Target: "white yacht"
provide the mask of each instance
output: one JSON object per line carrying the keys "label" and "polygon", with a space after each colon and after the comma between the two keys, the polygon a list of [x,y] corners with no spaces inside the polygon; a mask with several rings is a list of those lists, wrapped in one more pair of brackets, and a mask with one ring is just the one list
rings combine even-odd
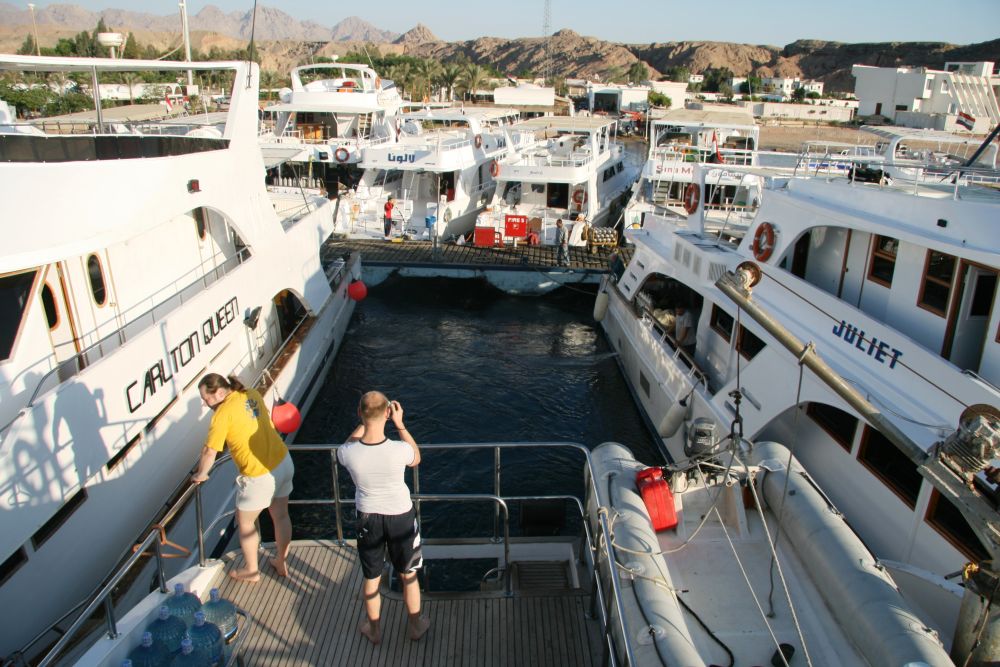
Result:
{"label": "white yacht", "polygon": [[[655,217],[667,219],[684,227],[686,218],[700,206],[704,213],[704,226],[714,233],[737,237],[746,231],[760,203],[762,192],[762,177],[744,170],[727,167],[745,168],[758,166],[759,128],[749,112],[739,110],[695,109],[668,110],[651,120],[649,130],[649,151],[636,189],[626,208],[626,225],[634,229],[641,228],[647,218]],[[695,165],[705,166],[704,189],[695,175]]]}
{"label": "white yacht", "polygon": [[[585,246],[589,239],[585,231],[614,225],[615,220],[610,219],[612,206],[632,185],[638,173],[638,165],[630,161],[624,147],[617,139],[617,120],[599,116],[546,116],[523,121],[512,126],[512,132],[534,136],[534,142],[522,145],[498,163],[496,178],[498,185],[489,210],[476,223],[477,228],[491,228],[505,241],[507,236],[515,236],[508,227],[508,219],[526,221],[525,232],[537,234],[541,243],[550,245],[555,239],[555,226],[558,219],[571,224],[570,245]],[[608,242],[617,241],[617,236],[609,234]]]}
{"label": "white yacht", "polygon": [[348,188],[356,185],[361,175],[359,165],[364,149],[370,146],[395,143],[400,133],[397,117],[403,102],[393,82],[382,78],[369,66],[336,62],[295,67],[291,73],[291,89],[281,89],[278,103],[265,107],[264,111],[276,115],[272,130],[261,134],[261,142],[279,147],[288,161],[285,169],[276,169],[269,175],[269,182],[277,186],[296,186],[303,180],[308,187],[322,185],[327,191],[335,194],[341,186]]}
{"label": "white yacht", "polygon": [[[872,144],[850,144],[839,142],[811,141],[804,144],[794,170],[797,175],[843,173],[853,180],[887,184],[898,178],[908,182],[917,181],[938,182],[958,177],[964,182],[997,183],[998,157],[1000,150],[993,141],[977,154],[983,142],[976,137],[935,130],[888,126],[862,126],[860,130],[876,142]],[[973,155],[977,155],[971,168],[961,168]]]}
{"label": "white yacht", "polygon": [[[89,118],[74,116],[72,133],[52,132],[59,124],[8,118],[0,131],[0,190],[9,223],[0,257],[0,534],[0,656],[12,655],[36,638],[35,650],[53,639],[43,631],[92,593],[164,508],[164,504],[188,477],[202,445],[210,413],[201,403],[196,383],[207,372],[238,375],[246,385],[258,382],[270,402],[279,396],[307,408],[315,387],[313,380],[334,357],[354,306],[345,294],[352,275],[361,275],[357,260],[321,260],[322,243],[333,231],[333,205],[324,197],[269,193],[258,135],[258,67],[244,63],[195,63],[2,55],[0,69],[9,74],[80,76],[95,83],[128,72],[175,79],[189,68],[234,81],[228,114],[136,123],[108,122],[99,100]],[[203,493],[212,510],[231,504],[233,472],[227,469]]]}
{"label": "white yacht", "polygon": [[494,178],[498,164],[511,150],[510,142],[521,140],[507,132],[519,114],[513,109],[471,108],[434,108],[400,114],[400,137],[396,143],[372,145],[365,148],[360,165],[365,171],[356,189],[341,198],[337,221],[337,233],[360,237],[383,238],[384,209],[390,195],[394,198],[392,237],[426,238],[431,237],[446,238],[467,234],[472,228],[476,217],[491,198],[496,185]]}
{"label": "white yacht", "polygon": [[[708,419],[725,433],[738,429],[746,438],[784,441],[883,564],[893,570],[902,589],[950,643],[963,593],[953,575],[997,553],[997,515],[987,498],[995,492],[984,471],[998,464],[1000,389],[1000,311],[997,286],[1000,253],[993,227],[1000,212],[1000,192],[968,183],[959,173],[943,182],[893,180],[892,184],[863,183],[841,175],[769,179],[754,223],[737,246],[715,236],[702,227],[704,200],[683,228],[655,215],[627,233],[636,250],[626,269],[599,294],[597,311],[638,401],[675,460],[685,458],[684,444],[694,419]],[[680,350],[675,343],[674,306],[690,308],[696,346]],[[758,280],[750,298],[736,301],[724,278],[732,272]],[[958,480],[938,464],[948,458],[966,481],[947,487],[940,480]],[[818,355],[833,371],[821,374],[805,363]],[[965,458],[953,453],[967,447]]]}

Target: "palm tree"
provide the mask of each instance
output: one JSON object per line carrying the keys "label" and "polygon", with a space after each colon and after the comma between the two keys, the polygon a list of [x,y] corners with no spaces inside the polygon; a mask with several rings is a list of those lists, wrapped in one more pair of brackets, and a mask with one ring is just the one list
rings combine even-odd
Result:
{"label": "palm tree", "polygon": [[279,81],[279,77],[276,72],[268,70],[261,70],[260,81],[261,88],[267,90],[267,95],[266,100],[270,102],[273,89]]}
{"label": "palm tree", "polygon": [[469,63],[464,69],[460,84],[465,93],[474,96],[476,91],[483,85],[487,78],[487,70],[478,64]]}
{"label": "palm tree", "polygon": [[454,92],[456,85],[461,78],[462,74],[462,67],[458,64],[453,62],[444,64],[441,68],[440,75],[440,82],[448,88],[448,97],[449,101],[454,101]]}
{"label": "palm tree", "polygon": [[400,64],[391,65],[386,68],[386,76],[395,83],[402,97],[404,92],[412,98],[412,88],[411,84],[413,80],[412,69],[408,63],[398,63]]}
{"label": "palm tree", "polygon": [[416,84],[422,93],[425,100],[429,98],[438,79],[441,66],[437,61],[430,59],[422,59],[416,64],[414,74]]}

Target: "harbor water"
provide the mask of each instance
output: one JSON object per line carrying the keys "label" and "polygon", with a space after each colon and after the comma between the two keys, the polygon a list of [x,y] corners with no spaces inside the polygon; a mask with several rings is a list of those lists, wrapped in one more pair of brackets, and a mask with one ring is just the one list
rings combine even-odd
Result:
{"label": "harbor water", "polygon": [[[358,423],[356,408],[360,394],[376,388],[403,405],[406,426],[419,443],[515,442],[570,441],[592,448],[605,441],[618,441],[630,447],[642,462],[661,462],[655,443],[634,404],[614,356],[592,316],[594,293],[565,287],[543,298],[512,297],[476,280],[389,278],[358,304],[342,347],[296,439],[299,444],[341,443]],[[524,451],[504,451],[501,495],[571,493],[582,496],[583,457],[568,450]],[[447,452],[423,451],[419,473],[420,493],[493,493],[493,451]],[[494,508],[488,504],[454,506],[427,502],[422,505],[423,537],[481,537],[492,535]],[[296,453],[295,498],[331,498],[332,486],[329,454]],[[296,538],[335,538],[334,510],[328,506],[292,506]],[[349,475],[340,470],[341,497],[354,497]],[[346,510],[344,523],[346,536],[353,537],[353,510]],[[512,506],[512,534],[518,534],[518,507]],[[390,424],[387,435],[396,435]]]}

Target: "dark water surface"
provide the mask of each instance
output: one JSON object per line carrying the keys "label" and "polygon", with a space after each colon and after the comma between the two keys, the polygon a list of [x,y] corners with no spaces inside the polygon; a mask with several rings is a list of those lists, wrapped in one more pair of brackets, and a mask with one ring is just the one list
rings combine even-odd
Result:
{"label": "dark water surface", "polygon": [[[402,403],[406,425],[418,443],[573,441],[591,448],[605,441],[618,441],[630,447],[640,461],[659,462],[654,443],[635,406],[599,325],[592,319],[593,294],[565,288],[545,297],[512,297],[474,280],[392,278],[374,289],[358,304],[339,354],[297,437],[297,444],[341,443],[357,424],[356,407],[361,394],[373,388]],[[567,451],[506,451],[502,456],[502,495],[582,493],[582,457]],[[424,451],[419,471],[421,493],[493,493],[492,450],[485,452]],[[422,509],[424,537],[492,535],[493,506],[485,504],[451,506],[427,502]],[[332,497],[330,455],[297,453],[294,499]],[[293,507],[296,538],[335,538],[333,507]],[[341,469],[341,496],[354,497],[348,474]],[[353,536],[353,511],[346,511],[344,526],[348,536]],[[518,511],[513,507],[512,535],[517,533]],[[391,425],[387,435],[396,437]]]}

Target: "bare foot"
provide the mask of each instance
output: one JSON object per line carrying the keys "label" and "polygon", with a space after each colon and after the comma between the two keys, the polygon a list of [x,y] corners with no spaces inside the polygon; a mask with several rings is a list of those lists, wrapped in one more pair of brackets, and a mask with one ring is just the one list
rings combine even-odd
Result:
{"label": "bare foot", "polygon": [[288,572],[287,565],[284,561],[280,561],[276,558],[270,558],[270,563],[273,568],[278,576],[284,577],[288,577]]}
{"label": "bare foot", "polygon": [[358,630],[364,636],[374,645],[378,645],[381,640],[380,624],[376,621],[373,625],[369,619],[365,618],[359,623]]}
{"label": "bare foot", "polygon": [[260,579],[260,575],[259,571],[255,571],[251,572],[243,568],[229,571],[228,575],[235,580],[248,583],[257,583]]}
{"label": "bare foot", "polygon": [[411,617],[408,623],[408,630],[409,638],[414,641],[418,641],[425,635],[429,628],[430,622],[426,617],[420,616]]}

